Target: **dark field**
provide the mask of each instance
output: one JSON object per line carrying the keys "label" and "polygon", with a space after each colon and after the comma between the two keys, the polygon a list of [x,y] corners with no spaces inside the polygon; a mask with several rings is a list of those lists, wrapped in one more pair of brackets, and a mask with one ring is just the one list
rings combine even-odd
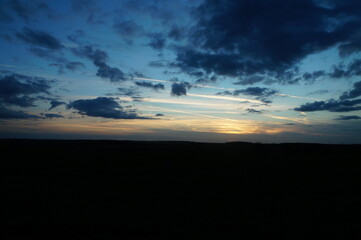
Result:
{"label": "dark field", "polygon": [[0,164],[1,177],[0,192],[1,239],[277,239],[284,237],[291,239],[361,239],[361,145],[270,144],[231,143],[223,144],[180,142],[79,141],[13,140],[0,140],[1,159]]}

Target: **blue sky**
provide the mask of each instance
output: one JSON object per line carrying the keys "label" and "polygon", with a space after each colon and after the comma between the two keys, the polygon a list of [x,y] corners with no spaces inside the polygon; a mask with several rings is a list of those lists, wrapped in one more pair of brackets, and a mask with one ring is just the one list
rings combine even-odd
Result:
{"label": "blue sky", "polygon": [[338,1],[334,0],[315,1],[309,0],[283,1],[248,0],[170,1],[161,0],[97,1],[70,0],[66,1],[11,1],[1,0],[0,21],[0,138],[67,138],[154,140],[186,140],[208,142],[240,141],[273,142],[361,143],[361,80],[361,43],[361,3],[355,0]]}

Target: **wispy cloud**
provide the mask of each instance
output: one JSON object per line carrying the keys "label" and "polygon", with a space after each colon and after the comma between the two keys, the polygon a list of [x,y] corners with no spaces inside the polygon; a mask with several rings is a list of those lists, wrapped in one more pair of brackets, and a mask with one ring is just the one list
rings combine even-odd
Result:
{"label": "wispy cloud", "polygon": [[194,97],[208,98],[210,99],[225,100],[230,101],[243,102],[247,102],[259,104],[265,104],[262,101],[250,99],[234,97],[220,96],[211,95],[197,94],[191,94],[189,93],[186,95]]}
{"label": "wispy cloud", "polygon": [[309,118],[293,118],[289,117],[279,116],[268,114],[264,114],[262,115],[270,118],[284,120],[291,121],[304,124],[309,125],[310,123],[308,119]]}
{"label": "wispy cloud", "polygon": [[274,94],[282,97],[287,97],[301,99],[309,100],[320,101],[320,99],[306,97],[293,95],[286,94],[280,93],[278,93]]}

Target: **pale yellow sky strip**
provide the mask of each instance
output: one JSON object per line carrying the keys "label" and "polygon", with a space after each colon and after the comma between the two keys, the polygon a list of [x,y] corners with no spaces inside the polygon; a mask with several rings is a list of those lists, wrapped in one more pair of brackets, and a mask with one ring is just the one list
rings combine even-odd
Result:
{"label": "pale yellow sky strip", "polygon": [[[146,103],[162,103],[169,104],[188,105],[195,106],[208,107],[218,109],[225,109],[234,110],[235,106],[233,105],[222,104],[212,103],[200,102],[189,99],[181,98],[183,99],[173,98],[175,99],[169,98],[145,98],[141,100]],[[130,101],[134,100],[132,98],[128,97],[119,97],[120,100]]]}
{"label": "pale yellow sky strip", "polygon": [[157,107],[147,106],[148,108],[160,111],[173,112],[188,114],[196,116],[200,116],[202,117],[218,119],[243,123],[241,120],[234,119],[221,117],[213,116],[214,115],[201,114],[196,112],[180,110],[171,109],[165,108],[161,108]]}

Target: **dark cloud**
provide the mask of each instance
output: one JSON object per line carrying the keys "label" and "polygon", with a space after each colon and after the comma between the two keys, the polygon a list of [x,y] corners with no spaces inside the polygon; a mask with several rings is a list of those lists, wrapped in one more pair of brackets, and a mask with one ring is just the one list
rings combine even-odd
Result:
{"label": "dark cloud", "polygon": [[308,95],[320,95],[329,93],[329,90],[316,90],[318,91],[314,91],[307,94]]}
{"label": "dark cloud", "polygon": [[180,41],[181,40],[185,37],[185,33],[186,29],[184,28],[182,28],[178,26],[175,26],[171,27],[167,34],[168,38],[172,39],[176,41]]}
{"label": "dark cloud", "polygon": [[[187,46],[178,48],[176,52],[177,57],[172,65],[180,68],[186,73],[193,69],[231,77],[242,77],[257,74],[273,75],[277,73],[281,73],[292,68],[308,55],[322,51],[341,44],[341,48],[347,48],[347,55],[361,50],[357,35],[361,26],[361,20],[358,15],[361,10],[361,2],[352,0],[341,1],[335,0],[328,0],[330,7],[326,7],[317,1],[309,0],[302,0],[286,1],[282,0],[268,1],[262,1],[245,0],[239,1],[221,0],[204,1],[194,12],[196,23],[192,31],[187,37],[188,42]],[[288,78],[280,79],[273,80],[293,84],[298,80],[288,82]]]}
{"label": "dark cloud", "polygon": [[[302,105],[299,107],[294,109],[294,110],[299,111],[321,111],[326,110],[332,112],[345,112],[361,110],[361,106],[358,105],[361,104],[361,99],[355,99],[354,98],[361,96],[361,81],[354,83],[353,88],[350,90],[343,93],[338,100],[331,99],[326,101],[316,101],[311,103],[307,103]],[[349,100],[353,98],[355,100]]]}
{"label": "dark cloud", "polygon": [[0,104],[0,119],[25,119],[36,118],[34,119],[41,118],[38,116],[33,114],[29,114],[23,111],[18,111],[10,109]]}
{"label": "dark cloud", "polygon": [[[202,77],[196,80],[196,84],[213,84],[217,81],[217,77],[215,76],[210,76],[212,77],[204,76],[206,77]],[[201,75],[201,73],[204,74],[201,72],[197,72]]]}
{"label": "dark cloud", "polygon": [[361,106],[357,106],[361,103],[361,99],[351,100],[339,100],[329,99],[331,100],[323,101],[316,101],[311,103],[307,103],[300,106],[300,107],[293,109],[296,111],[309,112],[316,111],[320,111],[341,112],[347,112],[361,110]]}
{"label": "dark cloud", "polygon": [[119,91],[115,94],[117,95],[124,96],[135,97],[140,95],[140,92],[135,88],[133,87],[129,88],[121,87],[117,89]]}
{"label": "dark cloud", "polygon": [[64,118],[64,116],[59,114],[49,113],[45,113],[47,114],[42,114],[40,115],[46,118],[52,119],[53,118]]}
{"label": "dark cloud", "polygon": [[66,103],[61,101],[55,100],[51,100],[50,103],[51,105],[49,109],[47,110],[51,110],[57,107],[62,105],[66,105]]}
{"label": "dark cloud", "polygon": [[71,61],[73,62],[68,62],[65,64],[65,68],[69,70],[74,71],[85,68],[85,65],[83,63],[75,61]]}
{"label": "dark cloud", "polygon": [[129,20],[124,20],[126,21],[123,21],[113,24],[113,28],[115,31],[115,32],[119,34],[123,37],[133,37],[138,36],[143,33],[144,33],[144,29],[139,25],[133,21]]}
{"label": "dark cloud", "polygon": [[69,35],[67,35],[67,38],[68,40],[78,44],[82,43],[81,42],[80,38],[82,38],[86,35],[85,34],[83,30],[76,30],[75,32]]}
{"label": "dark cloud", "polygon": [[0,101],[4,104],[9,105],[15,105],[21,107],[33,107],[37,106],[33,103],[38,99],[36,98],[35,98],[27,96],[10,96],[6,97],[0,97]]}
{"label": "dark cloud", "polygon": [[[48,97],[52,94],[49,92],[51,85],[54,81],[42,78],[29,76],[7,72],[3,75],[0,75],[0,118],[9,119],[21,119],[36,118],[40,118],[39,116],[21,111],[11,109],[10,106],[15,106],[25,108],[32,107],[36,107],[35,102],[39,100],[45,101],[49,101],[54,98]],[[41,96],[45,94],[47,97]]]}
{"label": "dark cloud", "polygon": [[97,62],[96,67],[97,65],[98,69],[96,75],[101,78],[110,80],[112,82],[126,81],[128,78],[128,76],[123,72],[119,69],[115,67],[111,67],[106,64],[107,63],[101,62]]}
{"label": "dark cloud", "polygon": [[88,15],[87,22],[89,24],[94,24],[92,25],[99,24],[105,24],[105,23],[102,19],[104,18],[100,16],[99,15],[97,11],[93,11]]}
{"label": "dark cloud", "polygon": [[46,79],[38,77],[32,77],[24,75],[18,74],[9,74],[11,75],[0,76],[0,98],[3,99],[16,96],[23,95],[28,95],[42,93],[49,94],[50,85],[52,82]]}
{"label": "dark cloud", "polygon": [[361,96],[361,81],[358,82],[354,83],[353,87],[354,88],[349,91],[343,93],[340,97],[341,100],[357,98],[357,97]]}
{"label": "dark cloud", "polygon": [[271,89],[267,88],[255,87],[249,87],[249,88],[231,91],[225,91],[217,93],[217,95],[229,95],[238,96],[241,94],[247,95],[250,96],[255,96],[257,100],[259,100],[265,103],[271,103],[271,102],[268,98],[278,93],[278,91]]}
{"label": "dark cloud", "polygon": [[128,72],[128,77],[131,78],[145,78],[147,77],[143,74],[141,72],[132,70],[131,72]]}
{"label": "dark cloud", "polygon": [[94,65],[99,68],[98,69],[96,75],[101,78],[109,80],[112,82],[115,82],[124,81],[130,78],[130,77],[118,68],[109,66],[106,62],[108,59],[108,55],[105,51],[98,49],[97,49],[90,45],[86,45],[76,48],[72,48],[71,51],[77,56],[86,58],[92,61]]}
{"label": "dark cloud", "polygon": [[351,37],[347,42],[342,44],[338,47],[340,56],[343,57],[345,57],[354,53],[360,52],[361,48],[361,31],[358,31],[352,36]]}
{"label": "dark cloud", "polygon": [[44,2],[35,0],[30,2],[25,0],[10,0],[8,1],[2,1],[1,3],[0,16],[0,22],[9,23],[13,22],[15,20],[14,17],[17,17],[26,22],[28,22],[31,20],[36,20],[38,15],[43,12],[45,15],[50,17],[53,16],[51,10],[48,5]]}
{"label": "dark cloud", "polygon": [[245,110],[249,113],[255,114],[259,114],[263,112],[262,111],[250,108],[249,108]]}
{"label": "dark cloud", "polygon": [[326,72],[322,70],[318,70],[320,71],[308,72],[304,73],[302,76],[302,80],[307,83],[313,83],[317,80],[322,77],[325,77],[326,76]]}
{"label": "dark cloud", "polygon": [[86,46],[82,46],[75,48],[71,48],[72,53],[80,57],[86,58],[92,61],[96,66],[98,62],[99,63],[106,62],[108,59],[108,55],[105,51],[98,49],[94,48],[94,46],[90,45],[84,45]]}
{"label": "dark cloud", "polygon": [[360,116],[353,115],[345,116],[342,115],[335,119],[336,120],[342,120],[340,121],[345,120],[360,120],[361,118]]}
{"label": "dark cloud", "polygon": [[258,75],[250,75],[248,76],[243,76],[240,81],[236,82],[235,82],[232,84],[239,85],[250,85],[260,82],[264,81],[267,77],[266,76]]}
{"label": "dark cloud", "polygon": [[172,96],[176,96],[178,97],[183,95],[187,95],[187,90],[188,90],[193,86],[187,82],[176,82],[172,84],[171,89],[171,94]]}
{"label": "dark cloud", "polygon": [[144,97],[137,96],[133,96],[131,97],[133,102],[144,102]]}
{"label": "dark cloud", "polygon": [[[133,102],[143,102],[144,98],[140,96],[140,92],[134,87],[128,87],[130,88],[124,87],[120,87],[116,89],[119,91],[115,93],[106,94],[108,95],[106,96],[126,96],[131,98]],[[126,102],[128,101],[124,101],[122,102]]]}
{"label": "dark cloud", "polygon": [[85,65],[83,63],[79,62],[66,62],[62,63],[53,63],[48,65],[51,66],[58,68],[58,72],[61,74],[62,74],[66,71],[65,70],[75,71],[86,68],[85,67]]}
{"label": "dark cloud", "polygon": [[343,78],[347,78],[355,76],[361,76],[361,59],[355,59],[346,66],[344,64],[340,64],[336,66],[334,66],[332,72],[328,74],[328,76],[336,79]]}
{"label": "dark cloud", "polygon": [[278,93],[278,91],[271,89],[267,88],[255,87],[250,87],[248,88],[239,90],[235,90],[233,94],[238,96],[239,94],[243,94],[252,96],[263,97],[268,97],[277,93]]}
{"label": "dark cloud", "polygon": [[25,42],[34,46],[52,50],[59,50],[65,47],[60,43],[60,41],[51,35],[47,33],[42,31],[38,31],[27,28],[23,28],[22,32],[16,34],[17,37]]}
{"label": "dark cloud", "polygon": [[165,47],[166,43],[166,39],[162,33],[149,33],[148,36],[150,38],[150,42],[147,44],[154,49],[159,50],[163,49]]}
{"label": "dark cloud", "polygon": [[148,119],[145,117],[139,116],[134,109],[127,107],[123,107],[117,102],[116,98],[103,97],[99,97],[95,99],[82,99],[70,102],[67,106],[68,109],[72,109],[77,110],[79,114],[93,117],[97,117],[117,119]]}
{"label": "dark cloud", "polygon": [[47,49],[39,47],[31,47],[27,50],[36,56],[44,59],[54,61],[60,64],[63,64],[67,62],[62,53],[63,52],[57,51],[49,51],[49,49]]}
{"label": "dark cloud", "polygon": [[149,66],[154,67],[160,67],[158,68],[162,67],[166,67],[167,65],[165,62],[161,61],[152,61],[148,63]]}
{"label": "dark cloud", "polygon": [[143,81],[141,82],[135,82],[136,85],[142,87],[149,88],[155,90],[164,90],[165,88],[164,84],[159,83],[157,84],[150,83],[150,82]]}

